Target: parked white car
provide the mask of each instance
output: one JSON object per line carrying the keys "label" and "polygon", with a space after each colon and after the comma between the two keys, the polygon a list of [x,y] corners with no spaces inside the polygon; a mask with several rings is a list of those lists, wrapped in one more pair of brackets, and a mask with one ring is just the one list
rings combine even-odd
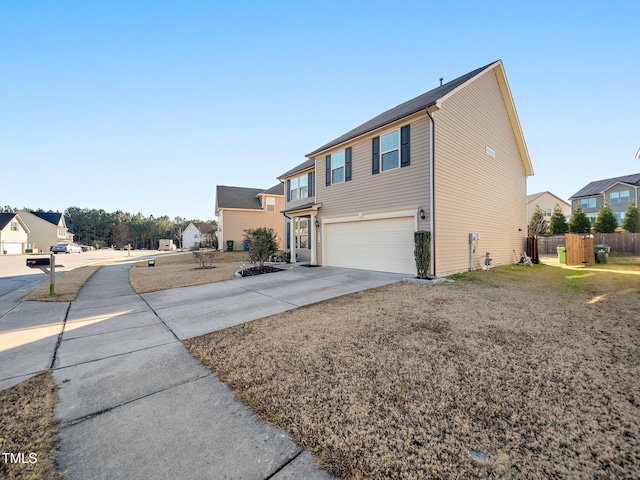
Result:
{"label": "parked white car", "polygon": [[82,248],[78,245],[74,243],[60,243],[52,247],[52,251],[54,254],[61,253],[82,253]]}

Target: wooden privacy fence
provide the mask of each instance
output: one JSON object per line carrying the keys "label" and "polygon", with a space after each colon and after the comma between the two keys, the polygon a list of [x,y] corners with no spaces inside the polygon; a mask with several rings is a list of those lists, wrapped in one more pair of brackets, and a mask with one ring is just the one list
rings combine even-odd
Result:
{"label": "wooden privacy fence", "polygon": [[[611,246],[611,253],[626,253],[640,255],[640,233],[623,233],[597,233],[593,234],[595,244],[605,244]],[[557,254],[557,246],[565,246],[565,235],[544,235],[538,235],[539,243],[539,250],[540,254]]]}
{"label": "wooden privacy fence", "polygon": [[579,265],[592,266],[595,262],[595,244],[593,235],[577,234],[566,234],[565,237],[566,257],[567,265]]}

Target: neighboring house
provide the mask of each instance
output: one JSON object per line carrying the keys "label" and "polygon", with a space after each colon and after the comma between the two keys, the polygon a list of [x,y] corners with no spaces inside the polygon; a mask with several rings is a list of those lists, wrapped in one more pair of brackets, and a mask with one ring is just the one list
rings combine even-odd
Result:
{"label": "neighboring house", "polygon": [[587,185],[570,197],[573,210],[579,205],[593,224],[603,203],[607,203],[611,208],[618,220],[619,226],[622,222],[625,211],[632,201],[636,206],[640,205],[640,173],[594,181]]}
{"label": "neighboring house", "polygon": [[212,247],[216,232],[216,225],[205,223],[190,223],[182,234],[182,248],[205,247]]}
{"label": "neighboring house", "polygon": [[20,211],[18,213],[26,224],[29,230],[29,241],[34,249],[41,251],[49,251],[50,247],[59,243],[69,243],[73,242],[73,234],[68,230],[63,213],[48,213]]}
{"label": "neighboring house", "polygon": [[283,185],[279,184],[267,190],[261,189],[226,186],[217,186],[215,213],[218,218],[218,228],[217,233],[220,250],[226,250],[228,241],[233,241],[234,250],[243,250],[244,230],[262,227],[272,228],[277,235],[279,248],[283,248],[283,233],[282,211],[284,207],[284,200]]}
{"label": "neighboring house", "polygon": [[0,255],[13,254],[23,254],[27,248],[29,229],[18,213],[0,213]]}
{"label": "neighboring house", "polygon": [[540,207],[544,213],[545,218],[548,222],[556,205],[560,206],[565,217],[568,221],[571,215],[571,205],[566,201],[547,191],[529,195],[527,197],[527,218],[531,219],[536,206]]}
{"label": "neighboring house", "polygon": [[[278,177],[286,186],[284,215],[288,228],[292,258],[304,259],[307,255],[311,264],[403,273],[415,275],[414,232],[419,229],[433,232],[431,274],[445,275],[484,265],[484,252],[489,251],[494,265],[514,263],[514,251],[523,252],[527,230],[526,178],[533,170],[501,60],[497,61],[449,82],[383,113],[308,154],[308,161]],[[296,248],[305,250],[302,255],[294,255]]]}

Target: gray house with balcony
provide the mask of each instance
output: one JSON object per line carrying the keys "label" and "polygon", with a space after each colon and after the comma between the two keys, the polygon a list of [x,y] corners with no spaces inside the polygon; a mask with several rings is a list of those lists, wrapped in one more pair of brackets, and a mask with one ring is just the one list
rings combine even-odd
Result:
{"label": "gray house with balcony", "polygon": [[603,203],[607,203],[611,208],[618,221],[618,225],[621,225],[626,210],[633,201],[637,207],[640,203],[640,173],[594,181],[587,185],[570,197],[573,212],[579,205],[593,224]]}

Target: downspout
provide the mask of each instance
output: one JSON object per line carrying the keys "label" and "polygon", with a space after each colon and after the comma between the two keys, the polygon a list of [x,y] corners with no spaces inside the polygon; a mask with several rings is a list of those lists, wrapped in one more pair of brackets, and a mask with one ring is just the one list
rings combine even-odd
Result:
{"label": "downspout", "polygon": [[435,201],[435,193],[434,195],[435,184],[435,122],[427,107],[426,112],[429,117],[431,122],[430,163],[430,219],[431,241],[431,250],[430,254],[431,258],[431,275],[436,277],[435,236],[435,209],[434,205]]}

